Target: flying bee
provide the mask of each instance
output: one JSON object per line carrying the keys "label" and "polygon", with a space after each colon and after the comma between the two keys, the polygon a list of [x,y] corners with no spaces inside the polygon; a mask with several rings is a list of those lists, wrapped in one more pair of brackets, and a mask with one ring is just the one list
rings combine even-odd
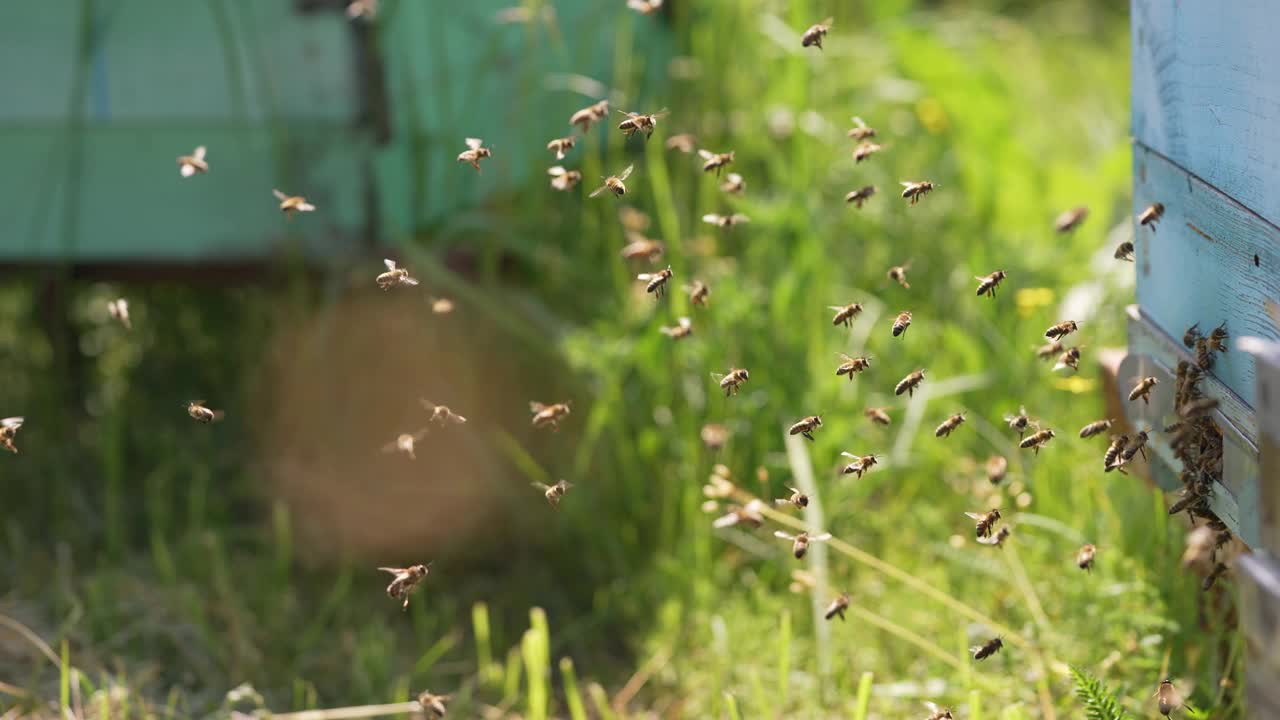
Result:
{"label": "flying bee", "polygon": [[1036,354],[1039,359],[1046,360],[1051,359],[1055,356],[1063,352],[1064,346],[1060,341],[1055,340],[1040,346],[1036,350]]}
{"label": "flying bee", "polygon": [[664,0],[627,0],[627,7],[635,11],[641,15],[647,16],[656,12],[662,7]]}
{"label": "flying bee", "polygon": [[854,127],[847,131],[847,136],[852,139],[861,141],[872,138],[876,136],[876,128],[868,127],[861,117],[855,116],[850,119]]}
{"label": "flying bee", "polygon": [[886,426],[890,425],[892,421],[887,409],[882,407],[869,407],[864,410],[864,415],[874,423],[879,425]]}
{"label": "flying bee", "polygon": [[1149,376],[1139,380],[1129,394],[1127,399],[1131,402],[1141,398],[1145,404],[1149,403],[1149,395],[1151,391],[1159,382],[1156,377]]}
{"label": "flying bee", "polygon": [[903,181],[899,183],[904,189],[901,194],[902,198],[909,200],[911,205],[915,204],[925,195],[932,191],[935,187],[933,183],[929,181],[920,181],[916,182],[908,181]]}
{"label": "flying bee", "polygon": [[1004,457],[1000,455],[991,455],[986,462],[986,472],[990,483],[994,485],[998,485],[1006,478],[1008,470],[1008,460]]}
{"label": "flying bee", "polygon": [[664,144],[665,148],[669,150],[678,150],[686,154],[690,154],[696,149],[697,141],[695,135],[687,134],[679,134],[668,137]]}
{"label": "flying bee", "polygon": [[892,326],[892,336],[897,337],[903,334],[907,330],[911,323],[912,317],[911,311],[902,311],[896,318]]}
{"label": "flying bee", "polygon": [[129,310],[128,301],[122,297],[108,302],[107,307],[108,313],[111,318],[119,322],[127,329],[131,329],[131,322],[129,314]]}
{"label": "flying bee", "polygon": [[1001,512],[997,509],[993,509],[986,513],[978,513],[966,512],[965,515],[976,521],[975,527],[976,537],[979,538],[989,537],[991,535],[995,525],[1001,519]]}
{"label": "flying bee", "polygon": [[547,173],[551,178],[550,184],[553,189],[563,192],[571,190],[581,182],[582,178],[581,172],[576,170],[567,170],[563,167],[558,165],[548,168]]}
{"label": "flying bee", "polygon": [[1217,409],[1219,402],[1218,398],[1208,397],[1203,397],[1184,404],[1177,409],[1178,414],[1184,418],[1190,419],[1205,416]]}
{"label": "flying bee", "polygon": [[642,273],[637,276],[637,280],[646,282],[646,292],[653,294],[657,297],[662,297],[665,292],[665,288],[667,283],[674,274],[670,266],[655,273]]}
{"label": "flying bee", "polygon": [[978,538],[977,541],[980,544],[992,546],[1000,548],[1003,547],[1003,543],[1011,536],[1011,530],[1007,527],[1001,527],[993,536],[986,538]]}
{"label": "flying bee", "polygon": [[1155,233],[1158,222],[1162,217],[1165,209],[1162,203],[1157,202],[1149,206],[1140,213],[1137,218],[1139,225],[1148,227]]}
{"label": "flying bee", "polygon": [[750,218],[744,214],[736,213],[729,215],[722,215],[713,213],[703,215],[702,220],[706,223],[722,228],[730,228],[739,224],[750,222]]}
{"label": "flying bee", "polygon": [[419,398],[419,402],[425,410],[431,413],[429,422],[442,426],[446,426],[450,424],[462,425],[468,423],[466,418],[452,411],[449,407],[435,404],[430,401],[423,398]]}
{"label": "flying bee", "polygon": [[447,298],[439,298],[433,297],[428,300],[433,314],[440,315],[448,314],[453,311],[455,306],[453,301]]}
{"label": "flying bee", "polygon": [[628,178],[634,169],[634,164],[627,166],[622,172],[615,176],[609,176],[604,178],[604,184],[591,192],[588,196],[594,198],[607,190],[617,197],[625,195],[627,191],[624,181]]}
{"label": "flying bee", "polygon": [[1228,347],[1226,343],[1229,335],[1226,329],[1226,322],[1224,321],[1221,325],[1215,328],[1211,333],[1208,340],[1209,346],[1212,350],[1224,353],[1228,352]]}
{"label": "flying bee", "polygon": [[1060,340],[1078,329],[1078,321],[1068,320],[1054,325],[1048,328],[1045,333],[1045,337],[1050,340]]}
{"label": "flying bee", "polygon": [[815,415],[805,417],[790,426],[787,434],[794,435],[800,434],[811,441],[815,440],[812,434],[817,428],[822,426],[822,421],[820,416]]}
{"label": "flying bee", "polygon": [[692,326],[690,318],[686,317],[679,317],[677,325],[669,327],[665,326],[660,328],[660,332],[676,341],[690,336],[692,332]]}
{"label": "flying bee", "polygon": [[802,559],[807,552],[811,542],[816,542],[825,541],[831,538],[831,533],[824,533],[811,536],[806,532],[801,532],[793,536],[781,530],[774,532],[775,537],[792,542],[792,551],[795,558]]}
{"label": "flying bee", "polygon": [[187,402],[186,407],[189,417],[201,423],[206,424],[221,420],[225,417],[225,413],[220,410],[212,410],[204,406],[205,401],[201,400]]}
{"label": "flying bee", "polygon": [[382,452],[386,453],[397,452],[401,452],[409,456],[411,460],[416,460],[415,449],[415,445],[427,436],[429,430],[424,428],[415,433],[405,433],[399,434],[395,440],[387,444],[382,447]]}
{"label": "flying bee", "polygon": [[396,262],[390,259],[384,259],[384,264],[387,270],[376,277],[375,281],[379,288],[385,291],[398,286],[415,286],[419,284],[417,280],[411,277],[408,270],[404,268],[398,267]]}
{"label": "flying bee", "polygon": [[871,455],[860,456],[847,452],[842,452],[841,455],[850,459],[853,461],[841,468],[841,474],[856,474],[859,479],[874,466],[878,463],[878,456],[873,454]]}
{"label": "flying bee", "polygon": [[569,121],[570,124],[579,128],[584,136],[588,132],[594,123],[603,119],[609,115],[609,101],[605,99],[573,113]]}
{"label": "flying bee", "polygon": [[[837,367],[836,374],[838,376],[847,375],[851,382],[856,374],[862,372],[870,367],[870,357],[853,357],[843,353],[838,353],[843,359],[842,363]],[[887,421],[882,424],[889,424]]]}
{"label": "flying bee", "polygon": [[949,417],[938,426],[935,431],[935,437],[941,438],[947,437],[965,422],[965,413],[958,413]]}
{"label": "flying bee", "polygon": [[731,434],[730,430],[724,425],[713,423],[709,423],[700,428],[700,437],[707,448],[713,451],[718,450],[726,444]]}
{"label": "flying bee", "polygon": [[1114,258],[1118,260],[1134,262],[1135,244],[1131,241],[1124,241],[1118,245],[1114,253]]}
{"label": "flying bee", "polygon": [[1089,212],[1088,208],[1083,206],[1079,206],[1061,213],[1056,219],[1054,225],[1056,232],[1066,234],[1074,230],[1082,224],[1088,216]]}
{"label": "flying bee", "polygon": [[390,567],[379,567],[378,570],[392,574],[394,578],[386,589],[388,596],[397,599],[403,599],[402,609],[407,610],[409,603],[409,595],[421,584],[428,574],[431,563],[424,565],[420,564],[402,568]]}
{"label": "flying bee", "polygon": [[851,598],[847,592],[843,592],[831,601],[824,612],[824,619],[828,621],[837,616],[843,621],[845,620],[845,614],[851,602]]}
{"label": "flying bee", "polygon": [[704,161],[702,168],[704,172],[709,172],[714,171],[718,177],[722,170],[733,162],[735,153],[733,151],[722,153],[716,153],[703,149],[699,149],[698,154]]}
{"label": "flying bee", "polygon": [[1097,548],[1091,544],[1084,544],[1078,551],[1076,558],[1076,563],[1079,568],[1086,571],[1090,571],[1094,563]]}
{"label": "flying bee", "polygon": [[1174,687],[1170,679],[1164,679],[1160,684],[1156,694],[1152,696],[1157,698],[1158,709],[1161,714],[1168,718],[1172,712],[1174,710],[1181,706],[1182,702],[1178,692]]}
{"label": "flying bee", "polygon": [[548,485],[540,482],[532,482],[532,486],[540,489],[543,493],[546,499],[553,509],[557,509],[561,500],[570,488],[574,485],[562,479],[552,485]]}
{"label": "flying bee", "polygon": [[205,159],[206,155],[206,147],[202,145],[195,148],[191,155],[185,155],[177,157],[177,163],[180,169],[180,176],[184,178],[189,178],[196,174],[202,174],[208,172],[208,165]]}
{"label": "flying bee", "polygon": [[366,20],[370,20],[376,15],[378,4],[378,0],[352,0],[346,9],[346,14],[348,18],[353,19],[360,18]]}
{"label": "flying bee", "polygon": [[554,430],[558,430],[560,421],[571,413],[569,402],[548,405],[538,402],[531,402],[529,406],[532,414],[532,425],[536,428],[549,426]]}
{"label": "flying bee", "polygon": [[706,307],[709,299],[709,287],[703,282],[695,279],[691,284],[686,285],[684,289],[688,292],[691,305]]}
{"label": "flying bee", "polygon": [[1055,435],[1054,431],[1050,429],[1045,429],[1037,432],[1023,439],[1018,446],[1022,449],[1033,449],[1037,456],[1039,452]]}
{"label": "flying bee", "polygon": [[828,306],[829,309],[837,311],[832,320],[833,325],[843,325],[851,328],[853,319],[857,317],[864,309],[862,303],[851,303],[844,306]]}
{"label": "flying bee", "polygon": [[726,175],[724,182],[721,183],[720,190],[729,194],[740,195],[745,191],[745,181],[742,175],[735,173],[730,173]]}
{"label": "flying bee", "polygon": [[291,219],[296,212],[311,212],[316,209],[314,205],[306,201],[306,198],[302,196],[289,196],[277,189],[273,189],[273,194],[279,202],[279,209],[285,214],[287,219]]}
{"label": "flying bee", "polygon": [[790,504],[797,508],[803,508],[808,506],[809,502],[809,496],[797,489],[792,487],[787,488],[792,492],[788,498],[781,498],[775,499],[775,504],[780,506]]}
{"label": "flying bee", "polygon": [[567,152],[571,150],[576,144],[576,138],[572,136],[557,138],[547,143],[547,150],[556,153],[556,160],[563,160]]}
{"label": "flying bee", "polygon": [[869,158],[874,154],[878,152],[882,149],[882,145],[869,141],[863,141],[853,149],[852,156],[856,163],[860,163]]}
{"label": "flying bee", "polygon": [[1120,434],[1111,436],[1111,442],[1104,456],[1104,469],[1110,471],[1116,464],[1122,451],[1128,443],[1128,436],[1124,434]]}
{"label": "flying bee", "polygon": [[19,452],[14,443],[18,430],[24,425],[24,417],[10,417],[8,418],[0,419],[0,446],[15,454]]}
{"label": "flying bee", "polygon": [[1055,364],[1054,369],[1055,371],[1068,368],[1078,372],[1081,355],[1081,351],[1079,346],[1073,346],[1062,353]]}
{"label": "flying bee", "polygon": [[1091,437],[1102,433],[1108,431],[1111,427],[1114,421],[1113,419],[1103,419],[1088,424],[1081,429],[1078,436],[1083,439]]}
{"label": "flying bee", "polygon": [[753,528],[757,528],[763,525],[764,521],[763,513],[764,503],[758,499],[753,499],[744,506],[732,508],[729,513],[718,518],[713,523],[713,528],[719,529],[741,524],[747,525]]}
{"label": "flying bee", "polygon": [[1145,431],[1139,431],[1130,441],[1121,454],[1121,458],[1126,462],[1130,461],[1136,455],[1141,454],[1144,460],[1146,459],[1145,449],[1148,439],[1148,433]]}
{"label": "flying bee", "polygon": [[995,654],[1001,650],[1003,646],[1002,638],[997,637],[980,646],[976,646],[971,649],[974,660],[980,661]]}
{"label": "flying bee", "polygon": [[1027,414],[1024,406],[1019,409],[1018,414],[1006,414],[1003,419],[1009,427],[1019,433],[1020,438],[1024,437],[1025,432],[1030,426],[1034,424],[1031,418]]}
{"label": "flying bee", "polygon": [[910,397],[923,381],[925,376],[923,370],[916,370],[904,377],[895,387],[895,395],[902,395],[905,391]]}
{"label": "flying bee", "polygon": [[925,705],[931,713],[925,720],[953,720],[953,716],[950,710],[948,709],[941,708],[934,703],[926,701]]}
{"label": "flying bee", "polygon": [[618,127],[628,139],[637,133],[643,132],[646,139],[650,138],[656,128],[657,121],[670,113],[666,108],[652,114],[644,114],[617,110],[627,118],[619,123]]}
{"label": "flying bee", "polygon": [[872,197],[876,193],[877,189],[874,185],[868,185],[850,192],[844,197],[847,204],[851,203],[858,209],[862,208],[866,201]]}
{"label": "flying bee", "polygon": [[891,267],[887,272],[887,277],[898,284],[905,289],[910,289],[910,285],[906,278],[906,274],[911,264],[909,260],[905,265]]}
{"label": "flying bee", "polygon": [[731,368],[727,374],[719,377],[719,387],[725,391],[725,396],[736,395],[741,385],[745,384],[749,379],[749,373],[747,369]]}
{"label": "flying bee", "polygon": [[480,159],[491,157],[491,149],[483,147],[483,140],[476,138],[466,138],[465,142],[468,148],[457,156],[457,161],[469,164],[478,172],[480,172]]}
{"label": "flying bee", "polygon": [[802,47],[808,47],[815,46],[822,50],[824,37],[828,33],[835,18],[828,17],[820,23],[815,24],[806,29],[801,38]]}
{"label": "flying bee", "polygon": [[995,297],[995,292],[1000,283],[1007,277],[1007,273],[1002,270],[998,270],[986,276],[975,276],[975,279],[980,281],[978,286],[976,295],[979,296],[987,295],[993,298]]}
{"label": "flying bee", "polygon": [[418,695],[417,701],[424,711],[429,711],[433,717],[438,719],[446,717],[446,704],[452,697],[452,695],[440,695],[434,694],[429,691],[424,691]]}
{"label": "flying bee", "polygon": [[628,243],[620,250],[620,255],[625,259],[631,260],[636,259],[645,259],[653,261],[661,257],[665,252],[665,246],[662,242],[650,239],[636,232],[628,231],[627,236]]}
{"label": "flying bee", "polygon": [[1213,530],[1206,525],[1197,527],[1186,536],[1184,552],[1181,558],[1181,563],[1184,568],[1194,565],[1203,565],[1209,561],[1213,554],[1214,535]]}

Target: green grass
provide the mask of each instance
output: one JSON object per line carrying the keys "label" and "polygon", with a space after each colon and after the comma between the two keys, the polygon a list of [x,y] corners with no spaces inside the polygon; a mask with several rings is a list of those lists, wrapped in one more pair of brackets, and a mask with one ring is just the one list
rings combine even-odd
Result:
{"label": "green grass", "polygon": [[[79,702],[78,717],[194,716],[232,705],[245,710],[379,712],[426,689],[456,695],[450,710],[465,718],[486,709],[534,718],[626,717],[646,710],[663,717],[916,717],[927,699],[969,718],[1080,717],[1070,666],[1098,677],[1131,715],[1150,716],[1155,685],[1165,674],[1183,680],[1210,717],[1237,717],[1240,670],[1229,595],[1204,599],[1176,564],[1183,530],[1141,480],[1100,473],[1101,443],[1076,439],[1075,430],[1104,414],[1095,351],[1124,344],[1122,306],[1132,298],[1132,267],[1107,261],[1129,224],[1126,17],[1105,3],[986,3],[987,11],[950,3],[883,2],[856,12],[839,9],[824,53],[800,51],[798,31],[830,12],[815,0],[672,3],[674,47],[702,68],[692,79],[653,80],[665,59],[636,46],[641,18],[618,11],[613,84],[645,107],[673,108],[648,144],[594,129],[576,158],[588,179],[635,161],[627,202],[651,214],[679,284],[697,277],[711,284],[711,307],[693,309],[679,291],[655,304],[616,255],[623,238],[612,198],[550,199],[543,178],[488,207],[508,225],[444,223],[399,240],[423,282],[458,299],[460,317],[513,358],[531,396],[573,398],[574,415],[558,436],[527,435],[521,397],[512,398],[509,422],[473,432],[513,481],[500,528],[441,553],[426,586],[401,614],[364,558],[317,563],[296,534],[300,511],[270,497],[252,458],[258,429],[237,416],[203,434],[170,421],[179,401],[213,387],[234,406],[256,397],[256,368],[272,331],[326,311],[337,293],[326,282],[294,277],[286,286],[214,290],[170,285],[130,288],[140,330],[129,336],[93,315],[120,288],[80,283],[72,288],[73,357],[58,350],[67,338],[41,331],[38,277],[0,288],[0,351],[12,359],[0,401],[28,417],[18,458],[5,458],[2,525],[0,614],[22,620],[50,657],[0,663],[0,700],[47,711]],[[795,484],[817,498],[806,514],[771,509],[764,530],[712,532],[703,487],[715,462],[733,470],[736,500],[782,497]],[[1070,315],[1084,321],[1081,382],[1066,383],[1031,355],[1045,327]],[[662,150],[665,135],[688,131],[712,150],[735,150],[747,195],[728,199],[690,157]],[[1022,405],[1060,433],[1039,456],[1021,450],[999,419]],[[964,511],[1001,506],[1014,534],[1003,550],[975,545]],[[880,129],[885,151],[855,167],[843,129],[855,113]],[[771,531],[809,527],[835,533],[798,563]],[[526,485],[558,476],[578,484],[550,520]],[[883,453],[885,462],[859,481],[835,474],[840,450]],[[472,246],[486,253],[477,283],[453,274],[441,258]],[[1056,212],[1080,203],[1093,212],[1079,233],[1059,238],[1050,227]],[[852,384],[833,375],[837,352],[866,352],[876,359]],[[752,370],[741,395],[723,399],[709,375],[736,365]],[[869,308],[852,331],[831,327],[827,306],[858,300]],[[786,441],[785,425],[810,412],[824,415],[816,442]],[[939,189],[912,208],[897,197],[897,180],[929,178]],[[753,222],[724,234],[699,222],[703,212],[744,211]],[[974,277],[1002,267],[1011,274],[995,300],[973,297]],[[853,596],[848,622],[823,622],[820,610],[842,588]],[[706,421],[734,429],[727,448],[712,454],[698,438]],[[891,395],[896,380],[919,366],[929,375],[912,401]],[[992,488],[980,467],[992,452],[1010,458],[1010,479]],[[866,183],[881,190],[862,212],[844,206],[843,194]],[[970,419],[952,438],[934,439],[930,429],[960,409]],[[967,649],[999,633],[1005,652],[976,664]],[[1101,548],[1093,573],[1080,573],[1071,558],[1084,541]],[[675,345],[657,329],[691,315],[695,335]],[[890,405],[895,424],[879,429],[861,415],[868,404]],[[910,292],[885,281],[885,269],[910,259]],[[902,308],[915,312],[906,336],[889,338],[889,319]],[[807,569],[818,585],[791,590],[793,569]],[[526,43],[575,42],[530,28]],[[78,386],[60,381],[59,363],[74,361]]]}

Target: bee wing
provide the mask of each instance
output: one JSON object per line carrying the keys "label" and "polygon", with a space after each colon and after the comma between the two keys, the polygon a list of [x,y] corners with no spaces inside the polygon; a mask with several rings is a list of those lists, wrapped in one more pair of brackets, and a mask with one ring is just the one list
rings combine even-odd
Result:
{"label": "bee wing", "polygon": [[736,213],[731,216],[733,223],[745,223],[750,222],[750,218],[744,214]]}
{"label": "bee wing", "polygon": [[529,406],[532,413],[538,413],[544,411],[547,407],[546,405],[540,402],[530,402]]}
{"label": "bee wing", "polygon": [[382,445],[381,452],[386,453],[391,453],[396,451],[399,447],[399,439]]}
{"label": "bee wing", "polygon": [[559,177],[564,175],[568,171],[562,166],[554,166],[547,169],[547,174],[554,177]]}
{"label": "bee wing", "polygon": [[298,211],[303,212],[310,212],[316,209],[314,205],[310,203],[304,202],[300,202],[296,207]]}
{"label": "bee wing", "polygon": [[863,119],[859,116],[854,116],[850,118],[852,123],[859,128],[863,128],[867,127]]}
{"label": "bee wing", "polygon": [[778,538],[791,541],[795,539],[795,536],[789,534],[783,531],[779,530],[774,532],[774,536]]}
{"label": "bee wing", "polygon": [[406,285],[415,286],[419,285],[419,281],[414,278],[405,276],[401,282]]}
{"label": "bee wing", "polygon": [[731,512],[718,518],[713,523],[713,528],[718,529],[729,527],[738,523],[739,522],[739,518],[736,512]]}
{"label": "bee wing", "polygon": [[833,17],[828,17],[822,21],[821,25],[829,27],[833,25],[834,19]]}
{"label": "bee wing", "polygon": [[616,177],[620,181],[625,181],[632,173],[634,169],[634,164],[630,164]]}
{"label": "bee wing", "polygon": [[660,110],[650,115],[656,119],[660,118],[665,117],[670,114],[670,110],[665,107]]}
{"label": "bee wing", "polygon": [[468,147],[473,150],[479,149],[483,144],[483,140],[478,138],[466,138],[465,142]]}
{"label": "bee wing", "polygon": [[202,145],[195,148],[193,156],[196,160],[203,161],[206,156],[207,148]]}
{"label": "bee wing", "polygon": [[899,183],[902,187],[907,188],[913,187],[916,183],[909,181],[900,181]]}
{"label": "bee wing", "polygon": [[185,178],[193,176],[196,170],[193,164],[183,162],[180,167],[180,175]]}
{"label": "bee wing", "polygon": [[0,426],[17,429],[21,427],[24,423],[24,417],[11,417],[0,420]]}
{"label": "bee wing", "polygon": [[282,202],[288,199],[287,195],[277,189],[273,189],[272,192],[275,197]]}
{"label": "bee wing", "polygon": [[539,482],[534,482],[530,485],[543,491],[548,491],[552,489],[552,487],[543,483]]}
{"label": "bee wing", "polygon": [[648,281],[656,278],[659,275],[647,273],[642,273],[637,275],[637,280]]}
{"label": "bee wing", "polygon": [[719,382],[724,379],[727,375],[721,373],[711,372],[710,374],[714,381]]}
{"label": "bee wing", "polygon": [[778,498],[774,500],[775,505],[780,506],[790,504],[790,500],[787,498]]}
{"label": "bee wing", "polygon": [[394,271],[397,266],[396,262],[393,260],[384,258],[384,264],[389,271]]}
{"label": "bee wing", "polygon": [[385,567],[379,567],[378,570],[389,573],[395,575],[399,575],[405,572],[405,568]]}
{"label": "bee wing", "polygon": [[716,157],[715,154],[705,149],[698,149],[697,154],[705,160],[712,160]]}
{"label": "bee wing", "polygon": [[678,323],[680,327],[687,328],[691,327],[691,322],[690,318],[683,316],[678,319]]}
{"label": "bee wing", "polygon": [[860,460],[860,457],[856,455],[849,452],[841,452],[841,455],[855,460]]}
{"label": "bee wing", "polygon": [[607,185],[602,185],[590,193],[588,197],[593,198],[603,193],[607,189]]}
{"label": "bee wing", "polygon": [[832,533],[827,532],[812,536],[810,538],[811,541],[824,541],[828,540],[832,537]]}
{"label": "bee wing", "polygon": [[709,213],[702,216],[703,222],[711,224],[719,224],[723,219],[721,215],[713,213]]}
{"label": "bee wing", "polygon": [[467,419],[463,416],[459,415],[455,413],[450,413],[449,418],[453,423],[461,425],[467,423]]}

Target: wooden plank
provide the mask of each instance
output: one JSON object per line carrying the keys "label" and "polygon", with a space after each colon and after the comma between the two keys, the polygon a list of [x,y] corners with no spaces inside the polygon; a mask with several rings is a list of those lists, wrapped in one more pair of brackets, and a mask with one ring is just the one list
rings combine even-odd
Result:
{"label": "wooden plank", "polygon": [[1266,479],[1260,488],[1259,509],[1262,546],[1274,555],[1280,555],[1280,344],[1272,344],[1256,354],[1258,374],[1258,434],[1260,441],[1260,476]]}
{"label": "wooden plank", "polygon": [[1275,42],[1279,17],[1274,0],[1243,0],[1180,2],[1165,0],[1131,0],[1132,133],[1136,140],[1160,153],[1275,224],[1280,224],[1280,134],[1275,131],[1280,121],[1280,43]]}
{"label": "wooden plank", "polygon": [[[1268,317],[1263,301],[1280,299],[1280,228],[1268,223],[1238,203],[1145,146],[1135,145],[1134,215],[1153,202],[1162,202],[1166,209],[1156,232],[1135,225],[1137,256],[1137,298],[1146,316],[1168,334],[1180,339],[1185,329],[1194,323],[1207,330],[1226,320],[1231,337],[1250,335],[1273,339],[1280,338],[1280,332]],[[1254,360],[1249,354],[1236,351],[1218,357],[1213,373],[1249,406],[1253,406],[1256,390]]]}

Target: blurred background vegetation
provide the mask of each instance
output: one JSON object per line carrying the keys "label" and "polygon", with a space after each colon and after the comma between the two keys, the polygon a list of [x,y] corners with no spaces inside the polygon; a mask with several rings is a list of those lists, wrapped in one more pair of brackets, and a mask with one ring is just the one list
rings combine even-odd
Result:
{"label": "blurred background vegetation", "polygon": [[[502,2],[475,2],[451,15],[403,0],[386,0],[362,38],[386,61],[387,117],[362,123],[349,142],[383,144],[371,162],[379,209],[352,242],[318,257],[305,236],[327,226],[324,207],[275,230],[286,241],[254,277],[196,272],[122,283],[60,264],[12,268],[0,290],[1,415],[26,415],[17,456],[1,458],[0,704],[53,715],[60,702],[82,717],[204,716],[229,709],[287,711],[405,701],[424,688],[456,694],[450,711],[462,717],[921,717],[928,699],[970,718],[1081,718],[1069,665],[1099,677],[1135,716],[1150,716],[1157,681],[1173,676],[1207,718],[1238,717],[1239,648],[1229,590],[1206,594],[1177,566],[1184,530],[1141,477],[1102,474],[1103,439],[1078,440],[1077,428],[1106,414],[1096,353],[1124,344],[1122,309],[1132,296],[1132,267],[1110,259],[1114,246],[1131,233],[1127,8],[1120,2],[673,1],[645,18],[622,3],[523,2],[524,22],[495,23]],[[625,110],[671,109],[651,141],[625,140],[612,126],[593,129],[564,162],[586,179],[568,195],[547,187],[545,141],[568,132],[567,116],[603,96]],[[656,304],[633,278],[651,265],[622,260],[621,206],[647,212],[679,284],[698,278],[711,286],[710,307],[694,309],[679,291]],[[818,499],[802,514],[776,512],[764,529],[713,531],[704,486],[716,462],[730,469],[739,493],[774,499],[799,484]],[[417,398],[448,404],[472,420],[463,429],[429,434],[415,461],[378,452],[384,442],[426,423]],[[727,196],[694,157],[663,149],[664,138],[689,131],[711,151],[734,150],[747,193]],[[1053,372],[1031,352],[1052,322],[1081,319],[1085,360],[1076,376]],[[305,176],[306,156],[280,116],[270,136],[278,172],[249,190],[267,204],[271,185]],[[403,614],[374,567],[430,561],[433,573]],[[1023,405],[1059,435],[1040,455],[1021,451],[1000,418]],[[963,512],[1001,506],[1014,535],[1002,550],[976,545]],[[790,514],[841,539],[797,562],[771,530],[799,528]],[[423,280],[422,292],[372,289],[385,248]],[[572,399],[573,413],[558,434],[530,430],[526,403]],[[883,152],[855,166],[845,131],[853,114],[878,128]],[[452,161],[468,134],[488,138],[496,154],[480,176]],[[625,200],[584,198],[595,178],[636,164]],[[882,464],[859,481],[836,473],[841,451],[882,454]],[[838,352],[867,353],[874,366],[851,384],[833,374]],[[723,399],[710,375],[738,365],[752,372],[740,396]],[[200,397],[229,413],[224,424],[195,426],[181,406]],[[529,483],[564,478],[576,483],[556,514]],[[811,412],[824,416],[815,443],[787,442],[786,425]],[[899,179],[931,179],[939,188],[913,208],[896,197]],[[822,52],[800,48],[799,33],[828,14],[836,20]],[[996,300],[973,298],[974,278],[1001,267],[1010,273]],[[851,331],[831,326],[828,306],[858,301],[868,308]],[[1053,217],[1076,204],[1092,210],[1079,232],[1055,235]],[[823,623],[821,609],[841,589],[853,597],[849,622]],[[726,232],[699,222],[705,212],[745,212],[753,222]],[[105,302],[120,295],[132,300],[134,330],[108,322]],[[892,386],[917,366],[928,372],[922,394],[895,399]],[[967,649],[1000,633],[1006,652],[974,665]],[[992,453],[1010,459],[1009,479],[993,487],[981,467]],[[712,421],[732,430],[724,449],[707,449],[699,429]],[[962,409],[969,420],[952,438],[934,439],[932,427]],[[844,205],[843,194],[870,183],[880,191],[860,212]],[[131,162],[166,167],[188,147],[162,148]],[[1087,541],[1101,549],[1092,573],[1075,568],[1075,550]],[[690,315],[693,337],[675,344],[658,329]],[[911,331],[891,340],[889,319],[904,308],[915,312]],[[886,281],[885,270],[910,260],[910,291]],[[886,404],[895,422],[874,427],[861,411]],[[427,296],[452,297],[454,313],[433,315]]]}

